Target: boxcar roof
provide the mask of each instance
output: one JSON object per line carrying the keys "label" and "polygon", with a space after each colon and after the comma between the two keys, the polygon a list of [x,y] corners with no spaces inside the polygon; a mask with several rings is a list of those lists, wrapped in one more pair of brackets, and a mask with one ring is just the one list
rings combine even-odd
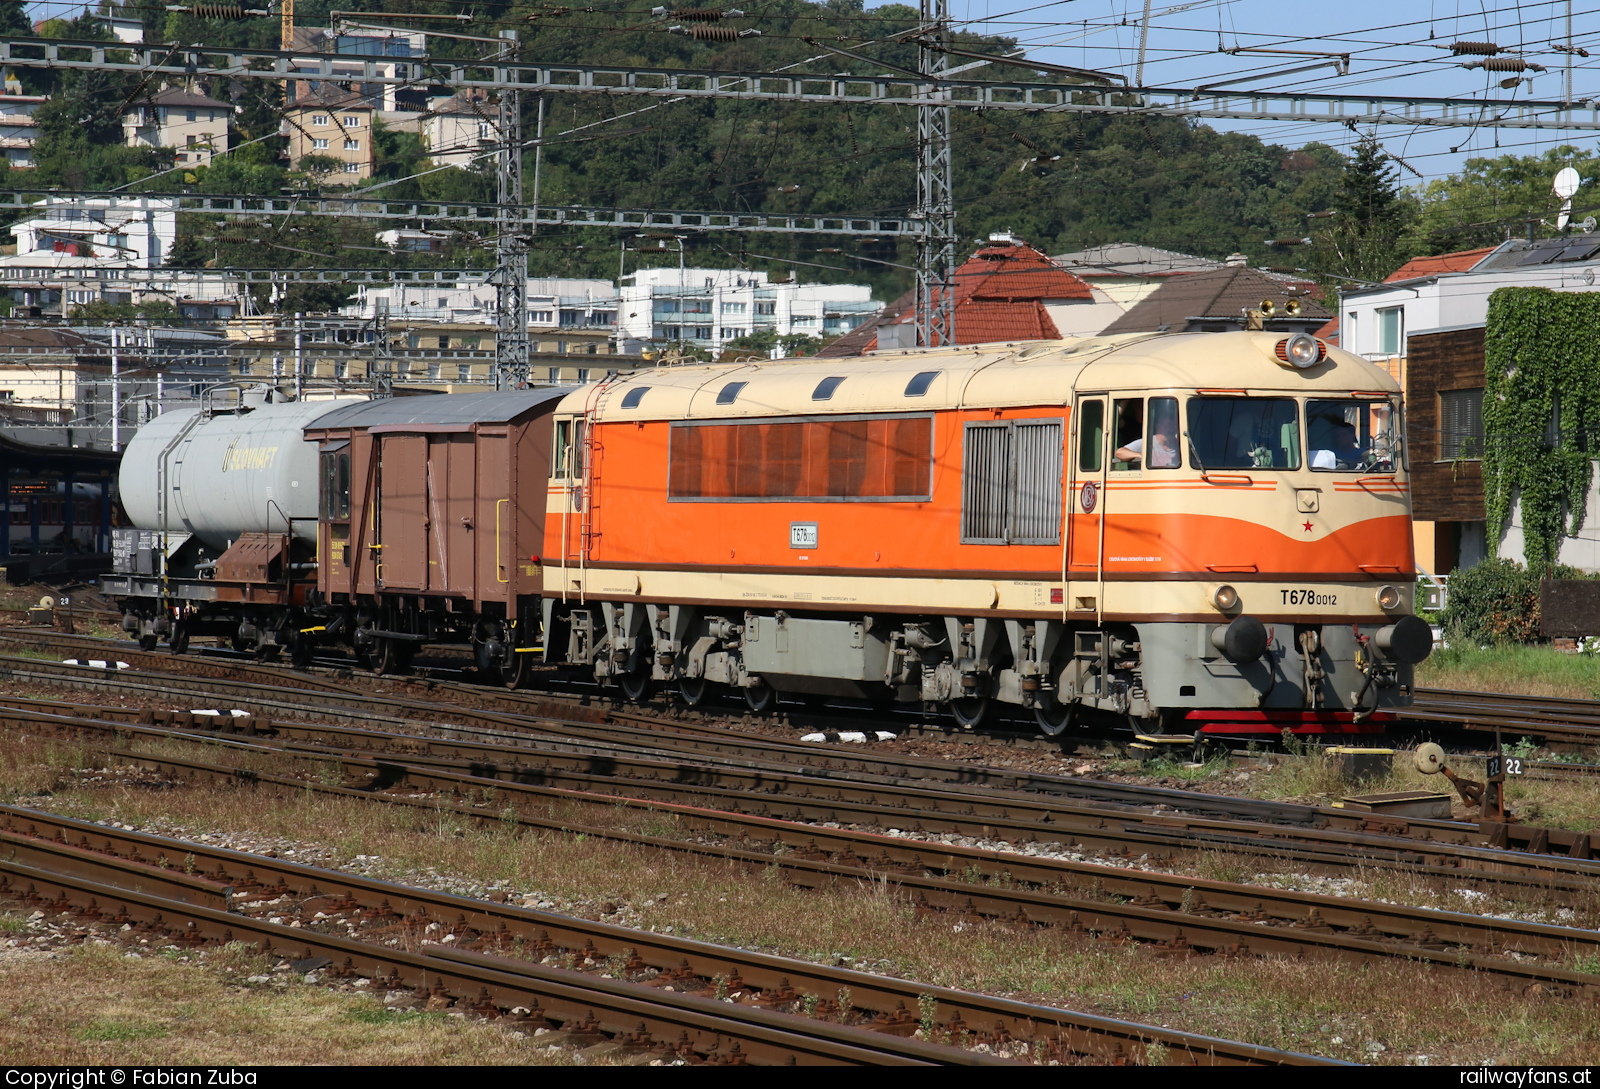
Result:
{"label": "boxcar roof", "polygon": [[465,429],[478,424],[507,423],[531,411],[561,399],[573,391],[574,387],[549,387],[535,389],[462,394],[396,397],[365,401],[335,410],[317,419],[307,432],[383,427],[387,430],[403,430],[408,427]]}
{"label": "boxcar roof", "polygon": [[853,359],[807,359],[665,368],[625,375],[599,390],[594,384],[573,392],[558,411],[578,413],[592,407],[604,420],[718,419],[819,414],[907,412],[973,408],[1070,404],[1076,391],[1205,388],[1317,392],[1399,390],[1387,372],[1349,353],[1330,347],[1325,361],[1300,372],[1276,360],[1273,352],[1286,333],[1223,333],[1144,334],[884,352]]}

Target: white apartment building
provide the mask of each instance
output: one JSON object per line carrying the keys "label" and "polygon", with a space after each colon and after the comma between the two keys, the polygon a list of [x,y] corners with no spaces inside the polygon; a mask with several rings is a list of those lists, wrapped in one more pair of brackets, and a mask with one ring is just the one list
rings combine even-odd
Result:
{"label": "white apartment building", "polygon": [[138,99],[122,119],[124,141],[129,147],[174,148],[176,163],[193,166],[209,165],[214,155],[226,153],[229,146],[229,125],[234,109],[232,105],[200,94],[168,87],[144,99]]}
{"label": "white apartment building", "polygon": [[883,309],[883,304],[872,299],[870,287],[860,285],[771,283],[766,273],[720,269],[660,269],[643,269],[622,278],[617,321],[620,335],[630,341],[657,342],[682,341],[714,349],[740,337],[771,330],[779,335],[835,336],[849,332]]}
{"label": "white apartment building", "polygon": [[19,82],[6,81],[7,90],[0,98],[0,149],[12,169],[22,169],[35,167],[33,152],[37,128],[32,114],[48,100],[48,96],[22,95]]}
{"label": "white apartment building", "polygon": [[[356,296],[340,312],[344,316],[369,320],[386,315],[391,321],[496,324],[496,286],[481,279],[483,272],[474,272],[474,280],[451,283],[397,283],[379,286],[359,285]],[[529,278],[527,282],[527,320],[531,330],[544,331],[563,329],[615,329],[619,303],[616,287],[609,281],[593,279]]]}
{"label": "white apartment building", "polygon": [[176,241],[176,201],[157,198],[94,198],[72,199],[47,197],[36,206],[40,213],[11,225],[9,229],[16,240],[17,254],[4,260],[14,264],[26,264],[50,253],[95,259],[103,268],[157,268]]}

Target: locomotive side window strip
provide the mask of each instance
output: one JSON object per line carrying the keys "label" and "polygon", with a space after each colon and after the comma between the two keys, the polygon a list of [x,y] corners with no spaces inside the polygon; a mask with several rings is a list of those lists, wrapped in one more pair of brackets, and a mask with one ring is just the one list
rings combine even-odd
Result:
{"label": "locomotive side window strip", "polygon": [[1062,510],[1063,472],[1063,420],[1022,420],[1005,423],[968,423],[964,429],[961,540],[963,544],[1059,544]]}
{"label": "locomotive side window strip", "polygon": [[642,386],[629,389],[624,396],[620,407],[624,409],[631,409],[638,406],[650,387]]}
{"label": "locomotive side window strip", "polygon": [[731,423],[674,423],[670,429],[669,499],[691,501],[807,500],[812,501],[921,501],[931,497],[932,416],[846,417],[821,420],[786,420]]}
{"label": "locomotive side window strip", "polygon": [[812,395],[812,401],[826,401],[831,399],[838,386],[845,381],[845,376],[830,376],[822,380],[816,387]]}
{"label": "locomotive side window strip", "polygon": [[942,372],[938,371],[919,372],[909,380],[904,392],[905,397],[922,397],[926,394],[933,381]]}

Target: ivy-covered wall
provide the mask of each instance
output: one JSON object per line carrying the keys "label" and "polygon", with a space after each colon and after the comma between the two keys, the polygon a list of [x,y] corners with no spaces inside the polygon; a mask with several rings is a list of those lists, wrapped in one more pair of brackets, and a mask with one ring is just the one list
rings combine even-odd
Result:
{"label": "ivy-covered wall", "polygon": [[1538,570],[1556,562],[1562,536],[1575,535],[1584,525],[1593,458],[1600,456],[1600,293],[1575,293],[1521,287],[1499,289],[1490,296],[1486,325],[1483,472],[1488,543],[1492,552],[1511,513],[1513,500],[1519,497],[1528,569]]}

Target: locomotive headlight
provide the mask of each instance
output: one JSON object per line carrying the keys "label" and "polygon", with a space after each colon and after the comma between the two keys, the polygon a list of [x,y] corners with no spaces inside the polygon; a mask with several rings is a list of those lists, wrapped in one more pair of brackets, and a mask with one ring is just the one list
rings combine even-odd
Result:
{"label": "locomotive headlight", "polygon": [[1230,585],[1223,585],[1216,588],[1212,595],[1212,604],[1218,609],[1225,612],[1235,609],[1239,602],[1239,597],[1235,588]]}
{"label": "locomotive headlight", "polygon": [[1389,584],[1379,589],[1376,594],[1377,603],[1383,610],[1388,611],[1398,608],[1402,603],[1402,592],[1396,587]]}
{"label": "locomotive headlight", "polygon": [[1284,347],[1284,351],[1288,361],[1296,368],[1303,369],[1310,367],[1317,363],[1322,355],[1321,346],[1316,339],[1306,333],[1296,333],[1288,339]]}

